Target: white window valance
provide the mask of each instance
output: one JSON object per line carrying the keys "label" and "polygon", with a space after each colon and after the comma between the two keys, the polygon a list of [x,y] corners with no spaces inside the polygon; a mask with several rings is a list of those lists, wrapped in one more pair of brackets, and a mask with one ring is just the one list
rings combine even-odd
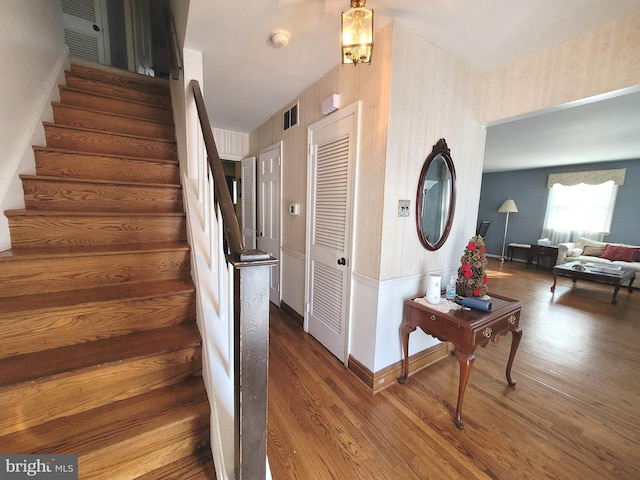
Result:
{"label": "white window valance", "polygon": [[610,169],[608,170],[585,171],[575,172],[570,172],[554,174],[549,174],[548,179],[548,186],[549,188],[556,184],[567,186],[573,186],[582,183],[592,185],[598,185],[608,181],[614,181],[615,185],[623,185],[626,171],[626,169]]}

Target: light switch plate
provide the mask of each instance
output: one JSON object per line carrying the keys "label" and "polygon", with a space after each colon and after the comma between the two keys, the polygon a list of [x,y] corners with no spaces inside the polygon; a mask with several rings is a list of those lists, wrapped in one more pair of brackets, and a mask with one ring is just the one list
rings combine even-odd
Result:
{"label": "light switch plate", "polygon": [[409,200],[399,200],[398,207],[398,216],[401,217],[409,217],[410,215],[410,207],[411,201]]}

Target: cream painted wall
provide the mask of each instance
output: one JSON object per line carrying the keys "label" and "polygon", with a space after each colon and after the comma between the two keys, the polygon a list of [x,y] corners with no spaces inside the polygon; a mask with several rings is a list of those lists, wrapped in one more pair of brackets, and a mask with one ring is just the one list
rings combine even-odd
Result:
{"label": "cream painted wall", "polygon": [[[376,372],[402,359],[400,336],[404,300],[424,294],[427,273],[440,273],[445,283],[455,271],[464,246],[475,231],[486,131],[478,121],[482,86],[482,74],[397,22],[393,29],[389,120],[386,150],[384,200],[381,234],[380,272],[375,287],[355,278],[353,308],[361,310],[375,292],[375,310],[366,315],[356,314],[352,316],[351,333],[351,354],[371,371]],[[425,159],[440,138],[446,138],[456,170],[457,198],[453,225],[447,242],[435,252],[425,250],[419,242],[416,230],[415,201],[418,177]],[[409,354],[415,354],[440,342],[418,330],[411,338]],[[402,199],[411,200],[410,217],[398,217],[398,202]]]}
{"label": "cream painted wall", "polygon": [[[475,231],[486,131],[478,122],[482,83],[482,74],[450,54],[442,50],[401,24],[396,23],[394,27],[389,122],[385,173],[384,205],[380,280],[387,280],[456,266],[465,244]],[[444,138],[449,146],[457,175],[456,183],[457,197],[454,221],[448,240],[439,250],[432,252],[423,248],[418,239],[416,228],[415,204],[418,179],[424,161],[439,138]],[[411,217],[398,217],[398,202],[401,198],[411,201]]]}
{"label": "cream painted wall", "polygon": [[[261,149],[283,139],[282,230],[283,249],[303,254],[305,250],[307,162],[307,127],[322,118],[321,101],[334,93],[340,94],[341,106],[347,106],[357,101],[362,100],[361,130],[356,192],[355,239],[356,256],[352,261],[355,271],[370,278],[378,278],[380,261],[381,222],[384,182],[384,170],[386,146],[386,132],[388,120],[388,105],[392,25],[390,24],[376,34],[375,60],[371,66],[337,66],[295,98],[250,135],[250,144],[252,155],[258,155]],[[297,99],[299,103],[300,124],[285,131],[282,127],[282,115]],[[300,216],[290,216],[285,209],[291,203],[298,203],[302,206]],[[288,279],[283,278],[283,298],[286,296],[287,281],[299,282],[300,279]]]}
{"label": "cream painted wall", "polygon": [[486,74],[484,90],[484,96],[481,120],[486,124],[495,121],[622,89],[640,84],[640,12],[560,45],[517,61]]}
{"label": "cream painted wall", "polygon": [[[307,134],[307,126],[321,118],[320,103],[332,93],[340,93],[343,106],[362,100],[360,145],[356,179],[355,234],[355,252],[351,303],[350,354],[373,372],[401,359],[401,347],[398,333],[402,317],[402,301],[422,292],[425,273],[439,271],[445,275],[456,266],[465,243],[475,230],[485,136],[485,131],[478,121],[482,82],[481,74],[399,24],[390,24],[376,34],[375,60],[371,66],[348,67],[336,66],[250,135],[252,155],[282,138],[284,142],[282,204],[301,203],[301,215],[292,218],[283,208],[283,250],[290,253],[283,258],[283,300],[302,314],[304,292],[296,287],[304,284],[303,260],[305,251]],[[450,240],[439,252],[428,252],[421,247],[416,236],[414,205],[418,176],[425,158],[441,136],[448,140],[458,172],[458,207]],[[301,125],[282,132],[282,112],[299,99]],[[438,342],[432,338],[418,332],[410,345],[413,354]],[[412,205],[411,218],[397,217],[398,199],[411,199]],[[301,255],[293,262],[293,252]]]}
{"label": "cream painted wall", "polygon": [[[8,73],[0,77],[0,174],[0,212],[8,209],[24,208],[23,192],[18,177],[19,173],[34,173],[35,167],[31,144],[44,144],[44,132],[41,125],[42,120],[53,118],[48,104],[58,81],[65,52],[60,1],[23,0],[19,1],[0,0],[0,58]],[[7,218],[0,213],[0,251],[11,248]]]}
{"label": "cream painted wall", "polygon": [[213,128],[213,135],[220,158],[226,160],[239,161],[243,158],[249,156],[249,134],[216,128]]}
{"label": "cream painted wall", "polygon": [[[397,335],[402,319],[402,299],[424,293],[425,272],[441,273],[445,282],[454,272],[464,245],[475,230],[484,150],[485,123],[640,84],[640,15],[633,16],[546,51],[485,74],[475,71],[399,24],[394,26],[390,107],[385,180],[385,203],[380,277],[377,287],[355,278],[350,353],[368,368],[376,372],[400,360],[402,356]],[[425,252],[417,241],[413,205],[417,183],[416,172],[433,145],[442,136],[449,143],[457,174],[457,202],[454,223],[449,239],[438,252]],[[419,332],[412,335],[410,355],[437,342]],[[397,218],[398,199],[412,199],[412,218]],[[375,308],[364,304],[370,299],[374,301]]]}
{"label": "cream painted wall", "polygon": [[[283,206],[293,202],[302,204],[302,216],[290,217],[283,211],[283,248],[304,255],[306,164],[306,126],[321,118],[319,103],[331,93],[340,93],[343,106],[359,99],[363,101],[361,151],[358,168],[355,228],[356,255],[352,289],[349,353],[374,373],[401,359],[399,334],[403,299],[424,293],[424,280],[427,273],[442,273],[444,283],[455,271],[465,244],[475,232],[487,122],[522,114],[602,93],[640,84],[640,14],[556,47],[486,74],[475,70],[400,24],[389,25],[376,35],[376,50],[373,65],[360,69],[337,67],[300,94],[301,125],[282,133],[282,110],[251,134],[251,151],[256,152],[280,139],[284,140],[284,159]],[[427,252],[418,243],[415,224],[415,193],[421,164],[439,138],[445,138],[450,148],[457,175],[457,198],[454,222],[449,239],[438,252]],[[283,269],[283,297],[289,305],[302,305],[301,291],[288,291],[287,283],[305,281],[300,258],[296,268],[291,268],[291,279]],[[411,354],[438,342],[418,331],[411,340]],[[397,217],[397,206],[400,199],[411,200],[411,217]]]}
{"label": "cream painted wall", "polygon": [[[342,107],[361,101],[359,150],[356,177],[354,228],[354,258],[350,259],[354,270],[351,317],[355,319],[350,326],[350,352],[357,352],[356,358],[361,359],[367,368],[373,369],[377,314],[371,314],[371,309],[377,313],[376,286],[379,275],[382,234],[382,218],[384,199],[387,128],[389,115],[389,98],[391,71],[391,45],[393,25],[389,24],[376,34],[376,44],[373,64],[355,67],[338,65],[285,106],[249,136],[252,155],[256,155],[264,148],[283,139],[282,228],[283,255],[281,263],[282,275],[282,300],[299,313],[304,315],[306,203],[308,126],[322,118],[321,102],[331,94],[339,93]],[[295,101],[299,101],[300,124],[285,131],[282,128],[282,115]],[[301,207],[299,216],[290,216],[286,210],[289,203],[299,203]]]}

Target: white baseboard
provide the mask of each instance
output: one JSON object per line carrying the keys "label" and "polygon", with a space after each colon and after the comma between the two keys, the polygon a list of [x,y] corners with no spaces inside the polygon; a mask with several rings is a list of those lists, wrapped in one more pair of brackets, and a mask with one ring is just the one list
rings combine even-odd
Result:
{"label": "white baseboard", "polygon": [[299,253],[283,247],[281,250],[281,266],[280,264],[282,283],[281,300],[294,310],[295,312],[304,317],[305,311],[304,305],[305,297],[305,263],[306,259],[305,255]]}

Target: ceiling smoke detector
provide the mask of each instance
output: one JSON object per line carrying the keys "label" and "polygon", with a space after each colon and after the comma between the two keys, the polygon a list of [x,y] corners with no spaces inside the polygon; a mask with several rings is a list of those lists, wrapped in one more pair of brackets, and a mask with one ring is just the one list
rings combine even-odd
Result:
{"label": "ceiling smoke detector", "polygon": [[271,34],[270,40],[275,47],[278,48],[286,47],[288,44],[291,36],[289,32],[285,30],[281,29],[275,29]]}

